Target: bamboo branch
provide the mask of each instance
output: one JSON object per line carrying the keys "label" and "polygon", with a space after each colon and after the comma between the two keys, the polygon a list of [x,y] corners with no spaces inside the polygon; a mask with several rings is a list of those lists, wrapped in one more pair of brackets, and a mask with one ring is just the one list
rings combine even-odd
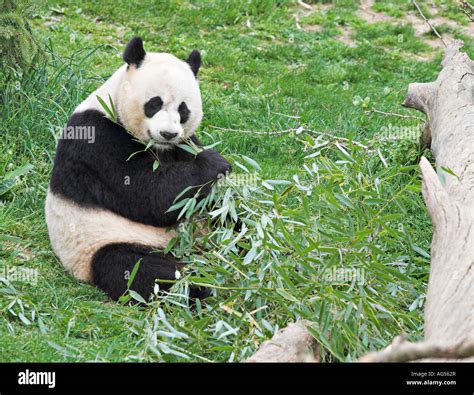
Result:
{"label": "bamboo branch", "polygon": [[371,109],[366,111],[366,114],[374,113],[379,114],[385,116],[391,116],[406,119],[413,119],[421,121],[424,121],[424,119],[420,117],[415,116],[406,114],[402,114],[391,112],[386,112],[375,109],[377,108],[372,107]]}
{"label": "bamboo branch", "polygon": [[436,35],[441,41],[446,48],[447,46],[447,45],[440,34],[438,32],[434,26],[431,23],[425,16],[419,6],[415,0],[412,0],[413,3],[416,7],[420,15],[429,26]]}
{"label": "bamboo branch", "polygon": [[474,357],[474,341],[467,342],[463,342],[453,345],[438,344],[428,341],[413,343],[405,341],[402,337],[396,337],[390,346],[380,351],[370,353],[360,358],[357,362],[404,362],[415,361],[423,359],[451,359],[456,360]]}

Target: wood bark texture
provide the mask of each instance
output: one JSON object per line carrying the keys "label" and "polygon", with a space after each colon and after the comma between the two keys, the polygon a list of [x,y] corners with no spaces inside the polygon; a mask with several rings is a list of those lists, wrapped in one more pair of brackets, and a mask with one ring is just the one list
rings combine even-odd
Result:
{"label": "wood bark texture", "polygon": [[[431,246],[431,268],[425,308],[425,341],[448,346],[454,346],[474,340],[474,136],[474,64],[465,53],[460,52],[461,42],[457,41],[448,44],[442,64],[443,68],[435,82],[410,84],[404,105],[420,110],[427,115],[431,138],[431,148],[435,158],[438,171],[435,172],[429,162],[423,157],[420,163],[423,179],[423,194],[434,228],[434,233]],[[450,174],[442,169],[450,169],[456,176]]]}
{"label": "wood bark texture", "polygon": [[316,355],[318,349],[315,339],[306,329],[304,322],[300,321],[291,324],[274,335],[272,339],[264,342],[256,353],[245,362],[318,362]]}

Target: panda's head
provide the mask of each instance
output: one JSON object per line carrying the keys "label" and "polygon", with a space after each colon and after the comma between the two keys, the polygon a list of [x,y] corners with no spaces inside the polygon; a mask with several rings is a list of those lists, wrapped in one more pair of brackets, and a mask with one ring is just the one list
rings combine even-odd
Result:
{"label": "panda's head", "polygon": [[187,61],[183,61],[170,54],[145,52],[141,38],[135,37],[128,43],[122,57],[128,65],[118,92],[116,107],[120,120],[126,129],[143,141],[148,142],[153,138],[156,148],[165,150],[171,148],[185,139],[192,136],[202,120],[202,105],[199,87],[196,77],[201,63],[200,53],[195,50],[189,55]]}

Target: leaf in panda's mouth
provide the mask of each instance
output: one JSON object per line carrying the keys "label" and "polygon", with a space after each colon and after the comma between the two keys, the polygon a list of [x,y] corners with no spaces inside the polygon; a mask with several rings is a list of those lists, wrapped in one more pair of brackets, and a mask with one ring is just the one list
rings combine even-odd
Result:
{"label": "leaf in panda's mouth", "polygon": [[197,156],[202,150],[202,148],[198,147],[193,141],[189,139],[190,140],[185,140],[181,142],[183,143],[176,145],[180,148],[190,153],[195,156]]}

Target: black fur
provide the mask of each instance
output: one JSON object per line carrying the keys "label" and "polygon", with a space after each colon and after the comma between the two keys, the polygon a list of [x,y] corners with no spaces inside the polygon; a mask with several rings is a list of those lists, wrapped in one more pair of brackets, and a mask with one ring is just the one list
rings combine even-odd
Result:
{"label": "black fur", "polygon": [[205,185],[201,190],[201,196],[207,194],[213,181],[217,180],[220,174],[225,174],[231,170],[230,164],[214,150],[205,150],[196,157],[177,147],[160,154],[160,164],[157,170],[153,172],[154,159],[149,152],[141,152],[134,155],[127,161],[132,154],[144,149],[143,145],[133,140],[123,127],[109,120],[101,112],[94,110],[73,114],[67,126],[95,126],[95,142],[90,144],[87,140],[60,139],[58,146],[50,186],[54,193],[61,195],[82,206],[104,208],[131,220],[155,226],[164,227],[176,224],[179,210],[166,213],[178,194],[190,186],[196,186],[182,197],[193,196],[201,185]]}
{"label": "black fur", "polygon": [[190,111],[185,102],[183,102],[179,105],[178,110],[178,111],[180,115],[180,123],[186,123],[189,118],[190,114]]}
{"label": "black fur", "polygon": [[[175,273],[182,268],[183,265],[179,263],[170,255],[165,255],[161,253],[152,253],[152,249],[148,247],[135,244],[119,243],[115,244],[110,244],[97,251],[92,260],[93,283],[99,288],[108,294],[111,299],[116,300],[127,291],[127,285],[128,279],[136,263],[140,260],[139,268],[131,284],[130,289],[138,293],[147,301],[152,294],[156,278],[157,280],[175,280]],[[190,298],[203,298],[210,295],[210,290],[201,287],[191,286],[189,293]],[[172,285],[172,283],[158,281],[161,291],[167,291]]]}
{"label": "black fur", "polygon": [[[182,197],[190,196],[196,192],[199,185],[207,184],[201,191],[201,197],[209,193],[212,182],[216,181],[219,175],[230,171],[231,165],[214,150],[205,150],[196,157],[178,147],[160,154],[160,167],[153,173],[154,158],[147,152],[130,155],[143,150],[144,146],[133,139],[122,126],[107,119],[103,114],[95,109],[73,114],[68,123],[67,127],[94,127],[95,139],[93,143],[77,139],[63,139],[59,140],[50,186],[52,192],[68,199],[81,206],[107,209],[131,220],[160,227],[175,225],[179,210],[166,213],[178,194],[190,186],[197,186]],[[137,261],[141,258],[142,262],[131,288],[140,294],[145,300],[149,298],[156,280],[175,280],[175,271],[183,267],[171,256],[151,252],[152,248],[143,245],[118,243],[107,245],[97,251],[91,262],[84,263],[92,265],[93,283],[103,290],[113,299],[118,299],[127,289],[126,272],[131,272]],[[202,298],[209,294],[208,290],[197,287],[190,287],[190,298]],[[170,284],[160,283],[162,291],[168,289]],[[202,145],[194,135],[192,139],[196,144]]]}
{"label": "black fur", "polygon": [[162,99],[158,96],[155,96],[147,101],[144,105],[144,111],[145,115],[149,118],[152,118],[157,112],[161,110],[163,103]]}
{"label": "black fur", "polygon": [[124,51],[123,56],[124,61],[129,65],[136,65],[136,67],[139,67],[145,57],[146,53],[144,49],[143,42],[140,37],[133,37],[127,45]]}
{"label": "black fur", "polygon": [[201,65],[201,56],[199,51],[197,50],[193,50],[189,55],[187,61],[187,62],[190,66],[195,76],[197,76],[199,69]]}

